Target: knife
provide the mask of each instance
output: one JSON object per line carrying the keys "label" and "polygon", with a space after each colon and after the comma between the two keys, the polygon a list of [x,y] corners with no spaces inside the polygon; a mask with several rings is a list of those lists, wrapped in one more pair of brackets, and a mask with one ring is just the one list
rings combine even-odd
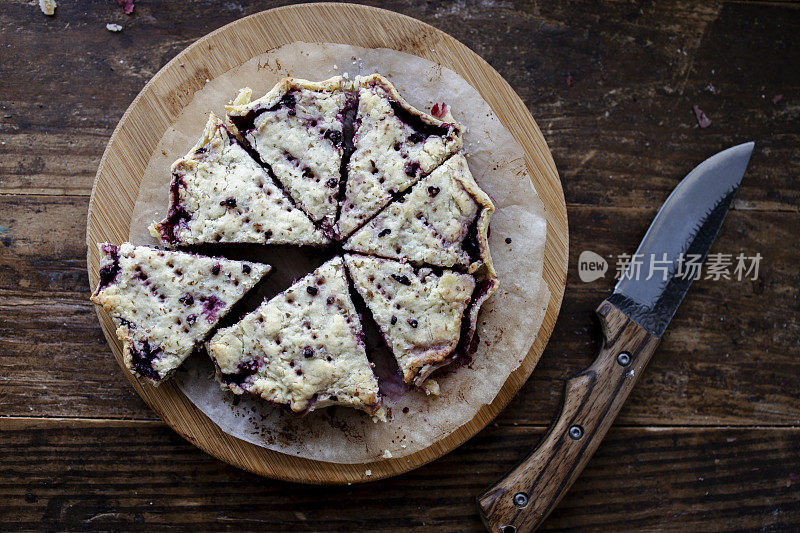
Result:
{"label": "knife", "polygon": [[476,498],[480,513],[487,530],[500,533],[521,533],[536,530],[556,506],[586,465],[610,427],[654,352],[664,332],[695,277],[686,267],[688,258],[696,264],[703,261],[716,237],[738,189],[755,144],[750,142],[727,149],[702,162],[679,183],[660,209],[610,297],[602,302],[597,309],[604,336],[603,346],[592,365],[567,381],[560,414],[532,453],[500,481]]}

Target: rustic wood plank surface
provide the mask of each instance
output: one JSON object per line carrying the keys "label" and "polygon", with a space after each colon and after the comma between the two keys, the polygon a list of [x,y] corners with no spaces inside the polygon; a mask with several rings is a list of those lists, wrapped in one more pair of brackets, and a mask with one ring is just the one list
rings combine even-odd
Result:
{"label": "rustic wood plank surface", "polygon": [[[0,11],[0,183],[0,420],[2,529],[349,529],[478,530],[480,526],[472,499],[531,450],[558,408],[564,379],[587,365],[596,353],[599,332],[591,313],[613,285],[609,278],[583,285],[574,270],[580,251],[589,249],[606,256],[632,252],[661,202],[690,167],[723,147],[753,139],[757,148],[739,196],[713,251],[763,255],[758,282],[704,281],[695,284],[650,365],[594,459],[545,526],[556,529],[793,529],[800,521],[800,402],[799,323],[800,139],[799,93],[800,8],[784,3],[692,2],[458,2],[392,1],[380,5],[428,22],[464,42],[498,69],[527,104],[545,134],[561,174],[570,220],[570,270],[564,304],[554,335],[534,375],[493,426],[455,452],[425,468],[396,479],[346,490],[311,488],[254,478],[205,456],[162,424],[125,382],[104,341],[88,298],[83,229],[93,175],[111,131],[135,95],[159,68],[192,41],[235,19],[279,4],[272,2],[137,2],[133,16],[124,16],[113,1],[62,2],[55,17],[44,17],[33,1],[7,0]],[[710,116],[711,127],[699,129],[691,107],[696,104]],[[118,35],[104,29],[110,21],[125,26]]]}

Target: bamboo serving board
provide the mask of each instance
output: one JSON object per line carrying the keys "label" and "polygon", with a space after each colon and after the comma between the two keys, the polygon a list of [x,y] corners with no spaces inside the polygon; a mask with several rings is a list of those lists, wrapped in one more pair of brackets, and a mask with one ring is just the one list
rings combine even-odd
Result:
{"label": "bamboo serving board", "polygon": [[[198,40],[162,68],[146,85],[127,110],[113,134],[100,163],[89,206],[87,232],[89,280],[93,291],[98,281],[99,253],[94,243],[126,241],[144,170],[159,139],[205,82],[245,62],[256,54],[296,41],[341,43],[370,48],[390,48],[420,56],[454,70],[478,90],[525,151],[525,161],[532,181],[545,206],[548,226],[543,275],[552,294],[538,336],[519,369],[512,373],[491,405],[484,406],[470,422],[414,455],[359,464],[338,464],[299,458],[262,448],[225,434],[197,408],[169,381],[157,388],[139,383],[128,371],[124,372],[139,395],[179,434],[208,453],[232,465],[260,475],[292,481],[327,484],[376,480],[409,471],[446,454],[485,427],[502,409],[526,381],[538,361],[554,327],[563,296],[567,266],[568,238],[566,210],[560,180],[544,138],[523,102],[499,74],[480,57],[452,37],[420,21],[385,10],[348,4],[306,4],[275,9],[240,19]],[[123,366],[120,345],[109,316],[98,309],[103,331],[119,364]]]}

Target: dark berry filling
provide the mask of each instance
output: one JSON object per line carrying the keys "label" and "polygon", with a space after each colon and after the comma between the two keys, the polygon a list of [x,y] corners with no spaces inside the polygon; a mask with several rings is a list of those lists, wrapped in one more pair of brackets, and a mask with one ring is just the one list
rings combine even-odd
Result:
{"label": "dark berry filling", "polygon": [[394,325],[396,324],[398,320],[396,316],[394,315],[392,315],[390,321],[391,324]]}
{"label": "dark berry filling", "polygon": [[471,361],[471,356],[477,349],[479,342],[479,338],[476,325],[479,308],[488,297],[489,293],[496,285],[496,280],[488,279],[477,283],[472,295],[471,300],[462,318],[461,330],[461,334],[459,342],[456,348],[450,356],[448,356],[446,365],[458,360],[467,365]]}
{"label": "dark berry filling", "polygon": [[313,296],[317,295],[318,291],[318,290],[316,287],[312,286],[307,286],[306,289],[307,293]]}
{"label": "dark berry filling", "polygon": [[314,351],[311,347],[307,346],[303,348],[302,353],[305,359],[306,358],[312,358],[314,355]]}
{"label": "dark berry filling", "polygon": [[218,264],[214,264],[211,268],[211,271],[212,275],[216,275],[215,276],[219,274],[221,270],[221,265],[217,263]]}
{"label": "dark berry filling", "polygon": [[235,198],[231,197],[229,197],[219,203],[222,206],[226,206],[231,208],[235,208],[237,206],[237,202]]}
{"label": "dark berry filling", "polygon": [[154,370],[152,364],[163,351],[160,347],[152,348],[147,340],[143,340],[139,346],[133,345],[130,347],[131,357],[131,365],[134,371],[140,375],[149,379],[156,381],[161,379],[157,371]]}
{"label": "dark berry filling", "polygon": [[409,278],[405,275],[401,275],[391,274],[391,277],[403,285],[410,286],[411,282]]}
{"label": "dark berry filling", "polygon": [[409,325],[413,328],[417,328],[418,326],[418,321],[415,319],[408,319],[407,321]]}
{"label": "dark berry filling", "polygon": [[248,274],[250,273],[252,269],[251,269],[250,265],[246,264],[243,264],[242,267],[242,271],[244,274]]}
{"label": "dark berry filling", "polygon": [[458,130],[447,123],[440,125],[431,124],[427,122],[420,116],[412,112],[396,101],[390,99],[390,104],[396,117],[405,124],[414,129],[416,134],[419,135],[414,142],[419,142],[431,136],[440,136],[444,137],[450,133],[451,127],[456,134]]}
{"label": "dark berry filling", "polygon": [[428,193],[431,198],[436,197],[440,191],[440,188],[433,186],[429,186],[428,189]]}
{"label": "dark berry filling", "polygon": [[101,267],[99,271],[99,281],[96,293],[108,286],[115,280],[120,270],[118,247],[110,244],[107,244],[102,247],[102,251],[108,255],[111,258],[112,262]]}
{"label": "dark berry filling", "polygon": [[179,302],[184,304],[188,306],[188,305],[192,305],[194,303],[194,299],[192,295],[187,293],[183,296],[179,298]]}
{"label": "dark berry filling", "polygon": [[383,237],[391,233],[391,229],[387,228],[385,228],[378,233],[378,237]]}
{"label": "dark berry filling", "polygon": [[337,130],[327,130],[323,136],[325,138],[329,140],[336,148],[342,145],[343,136],[341,132]]}
{"label": "dark berry filling", "polygon": [[245,134],[251,131],[255,128],[255,121],[257,117],[266,112],[274,112],[283,107],[289,108],[290,113],[293,117],[296,113],[296,98],[293,91],[289,91],[275,104],[268,108],[258,108],[251,110],[246,114],[242,116],[230,116],[231,120],[238,130]]}
{"label": "dark berry filling", "polygon": [[[342,201],[345,196],[349,162],[352,155],[355,150],[354,144],[355,128],[358,106],[358,98],[349,98],[338,118],[342,124],[342,158],[340,166],[340,178],[338,184],[339,188],[337,196],[337,211],[336,220],[340,217]],[[339,238],[340,236],[334,234],[334,237]]]}
{"label": "dark berry filling", "polygon": [[480,259],[481,255],[480,243],[478,241],[478,231],[477,226],[480,219],[481,211],[479,211],[469,225],[466,236],[462,243],[462,248],[468,255],[471,261],[476,261]]}
{"label": "dark berry filling", "polygon": [[237,372],[233,373],[220,373],[220,377],[221,381],[227,384],[233,384],[240,385],[244,383],[249,377],[257,372],[259,366],[257,361],[253,360],[245,361],[239,363],[237,367]]}
{"label": "dark berry filling", "polygon": [[417,176],[420,172],[421,168],[419,163],[415,161],[406,165],[405,170],[406,175],[413,177]]}
{"label": "dark berry filling", "polygon": [[186,186],[181,175],[175,173],[170,186],[170,206],[165,220],[159,224],[158,229],[161,236],[164,241],[170,243],[174,243],[178,240],[175,234],[175,228],[184,225],[186,221],[190,220],[191,216],[180,203],[179,192],[180,187]]}

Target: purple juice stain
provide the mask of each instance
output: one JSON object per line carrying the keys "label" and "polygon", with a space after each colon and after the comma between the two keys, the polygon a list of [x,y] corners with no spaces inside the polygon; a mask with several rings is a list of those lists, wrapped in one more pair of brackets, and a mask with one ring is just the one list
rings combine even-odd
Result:
{"label": "purple juice stain", "polygon": [[219,310],[224,307],[224,302],[213,295],[209,295],[203,303],[203,309],[200,314],[204,315],[209,323],[213,324],[217,318]]}

